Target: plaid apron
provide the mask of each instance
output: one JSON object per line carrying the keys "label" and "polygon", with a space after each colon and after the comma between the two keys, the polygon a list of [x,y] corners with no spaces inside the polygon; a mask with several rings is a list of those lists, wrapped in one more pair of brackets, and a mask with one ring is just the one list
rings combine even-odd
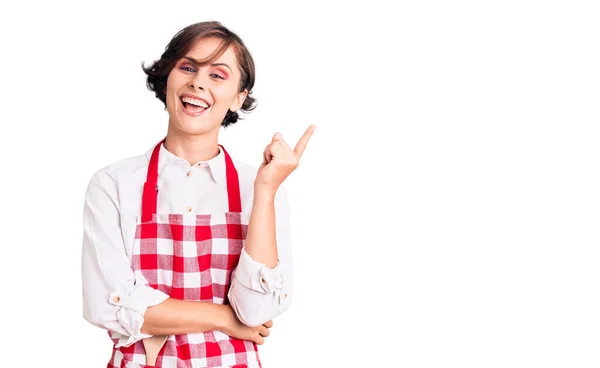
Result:
{"label": "plaid apron", "polygon": [[[138,279],[146,280],[149,285],[177,299],[229,304],[227,297],[232,272],[237,265],[247,230],[247,224],[242,224],[241,203],[238,174],[229,155],[221,145],[225,157],[229,212],[214,214],[157,214],[158,174],[158,157],[163,141],[154,148],[149,165],[146,182],[143,189],[142,214],[138,221],[132,259],[132,267]],[[113,348],[113,354],[107,368],[147,368],[151,367],[174,368],[219,367],[252,368],[261,367],[256,344],[250,341],[235,339],[219,331],[169,336],[161,350],[154,366],[146,365],[146,356],[143,342],[139,341],[128,347]]]}

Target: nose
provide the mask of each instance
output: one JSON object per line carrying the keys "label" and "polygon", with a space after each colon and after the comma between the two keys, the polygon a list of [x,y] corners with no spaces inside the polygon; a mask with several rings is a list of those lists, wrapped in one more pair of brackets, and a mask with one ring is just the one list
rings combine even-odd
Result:
{"label": "nose", "polygon": [[196,75],[190,80],[189,85],[193,90],[198,89],[204,91],[204,81],[202,80],[203,76],[201,74],[203,73],[196,73]]}
{"label": "nose", "polygon": [[195,90],[197,87],[198,89],[203,91],[205,89],[202,86],[198,85],[197,81],[195,86],[193,81],[192,83],[191,81],[190,86],[191,88]]}

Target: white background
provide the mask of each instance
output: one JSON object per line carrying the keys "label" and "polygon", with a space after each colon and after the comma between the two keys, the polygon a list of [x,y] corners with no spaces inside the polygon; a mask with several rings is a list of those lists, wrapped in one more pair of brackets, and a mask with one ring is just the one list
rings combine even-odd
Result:
{"label": "white background", "polygon": [[277,320],[261,352],[265,368],[310,367],[598,367],[600,363],[599,233],[600,209],[600,93],[599,12],[592,1],[433,1],[405,2],[369,1],[354,5],[326,2],[260,5],[256,2],[83,2],[30,1],[17,5],[4,1],[0,8],[1,65],[0,112],[1,202],[2,366],[104,367],[110,355],[111,343],[105,332],[83,321],[81,309],[80,257],[83,195],[94,171],[119,159],[144,152],[166,133],[167,113],[146,87],[140,64],[158,58],[173,35],[186,25],[203,20],[218,20],[242,37],[256,59],[258,108],[238,124],[222,132],[220,139],[235,158],[259,165],[263,148],[277,130],[293,144],[310,123],[318,126],[299,169],[286,182],[292,208],[296,292],[293,307]]}

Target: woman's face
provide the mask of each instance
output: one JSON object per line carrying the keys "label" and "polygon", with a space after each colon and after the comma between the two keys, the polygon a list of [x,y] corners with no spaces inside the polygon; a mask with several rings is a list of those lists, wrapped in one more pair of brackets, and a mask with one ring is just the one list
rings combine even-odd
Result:
{"label": "woman's face", "polygon": [[222,121],[228,110],[236,111],[240,110],[248,91],[238,92],[241,76],[236,56],[231,46],[217,59],[210,64],[201,67],[194,62],[208,57],[219,45],[222,39],[216,38],[208,38],[197,41],[184,58],[178,61],[168,76],[166,91],[166,100],[170,127],[186,134],[195,135],[204,134],[208,132],[218,133]]}

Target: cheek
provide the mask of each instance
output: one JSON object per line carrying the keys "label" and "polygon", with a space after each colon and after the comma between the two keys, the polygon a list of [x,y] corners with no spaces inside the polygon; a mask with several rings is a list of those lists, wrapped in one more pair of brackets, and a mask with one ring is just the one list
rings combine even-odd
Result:
{"label": "cheek", "polygon": [[168,90],[172,90],[176,81],[177,78],[175,77],[171,77],[171,76],[167,79],[167,83],[166,85]]}
{"label": "cheek", "polygon": [[181,85],[185,82],[179,75],[175,73],[171,73],[168,77],[167,79],[166,88],[165,86],[167,95],[177,94],[177,91]]}
{"label": "cheek", "polygon": [[214,90],[215,95],[217,101],[219,105],[222,105],[228,108],[234,99],[237,94],[237,88],[230,86],[220,86]]}

